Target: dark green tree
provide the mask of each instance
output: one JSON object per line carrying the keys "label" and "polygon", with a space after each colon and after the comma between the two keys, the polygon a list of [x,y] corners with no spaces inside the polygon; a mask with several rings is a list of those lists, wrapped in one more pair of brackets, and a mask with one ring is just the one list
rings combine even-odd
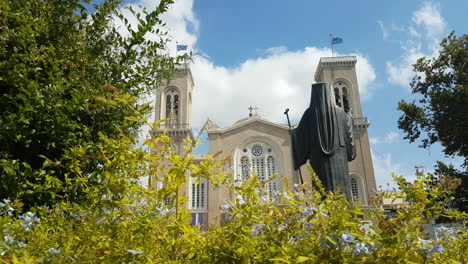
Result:
{"label": "dark green tree", "polygon": [[[85,201],[88,187],[101,183],[96,173],[104,161],[95,155],[104,138],[113,139],[135,137],[142,122],[138,119],[150,110],[150,104],[143,104],[138,100],[169,75],[186,56],[174,58],[167,55],[166,46],[169,36],[160,15],[166,11],[173,0],[162,0],[154,11],[137,12],[130,10],[138,24],[132,24],[119,11],[121,0],[107,0],[91,6],[90,1],[70,0],[0,0],[0,198],[18,199],[27,206],[52,204],[63,199],[79,202]],[[86,184],[77,184],[78,175],[69,173],[67,153],[75,146],[83,146],[87,166],[80,177],[86,177]],[[116,28],[118,23],[122,24],[122,28]]]}
{"label": "dark green tree", "polygon": [[403,100],[399,102],[398,109],[404,112],[398,121],[398,127],[406,133],[405,138],[412,142],[421,139],[421,147],[426,148],[437,142],[442,145],[447,156],[458,156],[464,158],[463,171],[455,169],[442,163],[438,163],[436,173],[440,176],[452,176],[462,179],[462,183],[457,191],[458,200],[454,202],[461,210],[466,210],[468,203],[467,187],[468,179],[468,52],[468,35],[457,37],[453,31],[448,37],[444,38],[440,44],[441,49],[437,58],[421,58],[412,67],[417,74],[411,84],[412,92],[420,97],[418,101],[407,102]]}

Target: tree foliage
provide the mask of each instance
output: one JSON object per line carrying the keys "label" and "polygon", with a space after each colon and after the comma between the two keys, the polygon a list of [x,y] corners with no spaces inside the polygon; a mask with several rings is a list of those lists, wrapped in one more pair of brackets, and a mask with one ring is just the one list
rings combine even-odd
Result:
{"label": "tree foliage", "polygon": [[422,147],[427,147],[438,141],[444,148],[444,153],[450,156],[458,155],[465,159],[465,166],[468,166],[468,139],[467,135],[468,121],[468,35],[457,37],[453,32],[441,42],[441,50],[437,58],[421,58],[413,66],[417,74],[411,84],[412,92],[421,96],[417,104],[415,101],[411,102],[400,101],[397,108],[404,112],[398,122],[398,127],[406,133],[405,138],[413,142],[421,137]]}
{"label": "tree foliage", "polygon": [[[93,7],[89,14],[86,6],[90,9],[89,1],[71,0],[42,1],[0,0],[0,194],[0,198],[20,199],[28,206],[36,204],[52,204],[60,200],[83,201],[87,199],[87,186],[99,184],[99,179],[94,177],[104,161],[98,154],[105,140],[123,138],[136,134],[142,122],[136,117],[149,111],[149,104],[142,104],[138,99],[151,90],[174,69],[174,65],[185,58],[170,58],[165,51],[169,36],[160,15],[167,10],[172,0],[162,0],[155,10],[140,13],[130,10],[138,24],[132,26],[119,10],[120,0],[107,0]],[[80,172],[71,172],[70,157],[76,147],[82,147],[86,165]]]}
{"label": "tree foliage", "polygon": [[412,67],[417,74],[411,84],[412,92],[420,96],[419,101],[407,102],[403,100],[399,102],[398,109],[404,112],[398,121],[398,127],[406,133],[405,138],[412,142],[421,139],[421,147],[425,148],[437,142],[442,145],[447,156],[458,156],[464,159],[464,171],[457,170],[440,162],[437,164],[436,175],[440,177],[454,177],[463,180],[456,193],[457,200],[451,204],[466,212],[468,208],[468,139],[467,135],[468,127],[468,34],[457,37],[453,31],[449,36],[442,40],[440,54],[434,58],[421,58]]}
{"label": "tree foliage", "polygon": [[439,161],[438,160],[434,174],[437,178],[442,179],[442,182],[447,181],[449,186],[446,188],[452,188],[454,200],[448,205],[455,208],[457,208],[465,212],[468,212],[468,171],[462,171],[455,169],[453,165],[447,165]]}

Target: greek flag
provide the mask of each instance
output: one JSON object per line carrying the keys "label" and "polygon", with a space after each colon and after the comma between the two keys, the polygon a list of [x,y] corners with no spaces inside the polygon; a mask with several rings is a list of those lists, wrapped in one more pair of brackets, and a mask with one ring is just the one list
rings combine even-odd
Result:
{"label": "greek flag", "polygon": [[339,44],[343,42],[343,39],[338,37],[333,38],[331,39],[331,43],[332,45]]}
{"label": "greek flag", "polygon": [[188,45],[177,45],[177,51],[187,50]]}

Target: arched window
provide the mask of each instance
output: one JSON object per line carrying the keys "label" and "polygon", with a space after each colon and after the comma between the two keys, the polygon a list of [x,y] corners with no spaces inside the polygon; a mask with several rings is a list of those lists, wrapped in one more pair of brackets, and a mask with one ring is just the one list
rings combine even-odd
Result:
{"label": "arched window", "polygon": [[366,197],[365,190],[362,179],[358,174],[353,173],[351,174],[350,175],[350,185],[351,193],[353,201],[358,202],[361,204],[366,205],[367,203]]}
{"label": "arched window", "polygon": [[351,181],[351,191],[352,197],[354,201],[360,201],[359,192],[359,185],[357,179],[354,177],[352,177],[350,181]]}
{"label": "arched window", "polygon": [[245,156],[243,156],[240,161],[240,162],[241,180],[245,180],[249,175],[249,170],[250,172],[249,166],[249,162],[247,157]]}
{"label": "arched window", "polygon": [[335,87],[334,89],[335,99],[335,104],[340,107],[341,107],[341,98],[339,89]]}
{"label": "arched window", "polygon": [[[276,173],[276,167],[275,158],[272,156],[268,156],[267,159],[267,176],[268,178],[273,177]],[[278,191],[278,185],[276,181],[271,181],[273,182],[269,182],[268,191],[271,193],[275,193],[273,192]]]}
{"label": "arched window", "polygon": [[[278,171],[277,156],[271,146],[263,142],[252,142],[239,149],[237,159],[237,164],[236,179],[241,181],[246,179],[249,175],[255,174],[260,180],[265,181],[273,177]],[[271,194],[273,194],[280,191],[280,182],[278,178],[275,178],[265,186],[266,190]]]}
{"label": "arched window", "polygon": [[342,92],[343,104],[343,108],[345,111],[345,112],[349,113],[350,111],[350,107],[348,99],[349,98],[347,89],[346,87],[342,87]]}
{"label": "arched window", "polygon": [[341,108],[347,113],[352,115],[352,108],[350,104],[350,98],[349,89],[346,83],[342,81],[338,81],[334,83],[333,87],[335,98],[335,102],[337,106]]}
{"label": "arched window", "polygon": [[180,104],[179,95],[176,89],[172,88],[168,90],[167,90],[165,94],[165,114],[164,119],[167,119],[166,123],[171,124],[177,124],[179,121]]}

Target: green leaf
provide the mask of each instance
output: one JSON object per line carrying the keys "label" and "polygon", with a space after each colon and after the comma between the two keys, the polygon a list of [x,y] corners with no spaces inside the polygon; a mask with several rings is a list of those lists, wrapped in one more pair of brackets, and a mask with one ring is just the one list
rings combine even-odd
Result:
{"label": "green leaf", "polygon": [[309,260],[311,260],[311,258],[303,256],[298,256],[296,260],[296,263],[301,263],[305,262]]}

